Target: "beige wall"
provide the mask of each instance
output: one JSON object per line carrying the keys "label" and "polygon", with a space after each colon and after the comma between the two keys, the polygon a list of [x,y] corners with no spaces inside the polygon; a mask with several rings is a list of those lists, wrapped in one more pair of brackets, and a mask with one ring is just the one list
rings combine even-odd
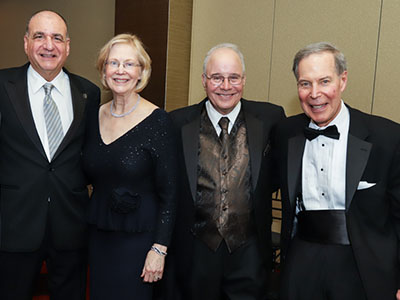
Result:
{"label": "beige wall", "polygon": [[245,56],[247,81],[246,82],[245,97],[249,99],[256,99],[266,101],[268,96],[269,70],[270,64],[274,6],[273,1],[257,0],[251,0],[251,5],[244,5],[244,2],[239,0],[193,0],[193,12],[190,79],[189,88],[189,104],[197,103],[205,97],[201,82],[202,66],[204,58],[208,50],[213,46],[220,43],[228,42],[238,44]]}
{"label": "beige wall", "polygon": [[245,6],[241,0],[193,0],[192,44],[189,91],[189,104],[198,103],[204,96],[200,78],[204,56],[209,48],[221,42],[232,42],[238,44],[245,56],[247,79],[244,98],[273,102],[284,106],[287,114],[292,115],[301,111],[297,98],[296,83],[291,70],[292,59],[297,50],[310,43],[321,41],[329,41],[337,45],[345,54],[348,61],[349,79],[347,88],[343,96],[345,101],[352,106],[366,112],[382,115],[400,122],[400,108],[397,98],[400,93],[400,50],[399,34],[400,30],[400,4],[398,0],[355,0],[351,1],[341,0],[332,1],[310,0],[299,1],[285,0],[252,0],[251,5]]}
{"label": "beige wall", "polygon": [[94,66],[96,55],[100,47],[109,39],[114,35],[115,0],[37,0],[33,1],[19,0],[0,0],[0,24],[2,39],[0,50],[0,68],[12,67],[24,64],[27,60],[23,48],[23,37],[25,30],[27,19],[36,11],[43,9],[52,9],[62,14],[68,22],[71,41],[71,52],[66,64],[69,71],[84,76],[99,85],[98,75]]}
{"label": "beige wall", "polygon": [[270,97],[272,102],[283,105],[288,115],[300,112],[297,96],[296,83],[291,70],[293,57],[297,50],[310,43],[321,41],[329,41],[335,44],[344,52],[348,62],[349,81],[343,97],[347,103],[364,111],[370,112],[372,96],[379,22],[380,11],[380,1],[372,1],[366,6],[365,0],[341,1],[327,1],[313,0],[301,1],[279,0],[277,4],[275,15],[275,31],[273,45],[272,73]]}
{"label": "beige wall", "polygon": [[[309,43],[323,40],[335,43],[347,56],[349,69],[349,82],[344,98],[347,103],[366,112],[371,112],[400,122],[400,108],[397,98],[400,93],[400,57],[399,53],[400,45],[399,33],[400,29],[400,2],[396,0],[358,0],[348,1],[306,0],[302,1],[280,0],[252,0],[250,5],[245,5],[242,0],[170,0],[170,9],[166,95],[166,106],[167,110],[199,102],[205,96],[201,83],[202,63],[207,50],[218,43],[229,42],[238,44],[245,56],[247,80],[244,96],[249,99],[268,101],[283,105],[288,115],[300,112],[297,98],[295,81],[291,71],[292,58],[296,51]],[[82,75],[99,84],[98,75],[94,67],[97,51],[114,33],[115,0],[0,0],[0,25],[2,36],[2,46],[0,50],[0,68],[21,65],[27,61],[23,49],[23,36],[27,18],[35,11],[47,8],[53,9],[63,14],[69,22],[71,41],[71,53],[66,66],[71,71]]]}
{"label": "beige wall", "polygon": [[380,115],[385,116],[398,122],[400,122],[400,97],[400,40],[400,1],[396,0],[385,0],[382,11],[382,19],[379,43],[379,51],[377,57],[377,67],[373,108],[373,113]]}

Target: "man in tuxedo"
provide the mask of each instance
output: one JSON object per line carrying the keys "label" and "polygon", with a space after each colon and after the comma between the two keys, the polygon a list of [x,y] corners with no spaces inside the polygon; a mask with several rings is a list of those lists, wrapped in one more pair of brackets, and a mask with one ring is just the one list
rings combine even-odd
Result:
{"label": "man in tuxedo", "polygon": [[242,96],[246,79],[243,55],[234,44],[220,44],[211,49],[204,60],[202,81],[207,97],[198,104],[173,111],[171,115],[179,138],[181,183],[175,231],[169,254],[173,259],[182,299],[216,300],[221,299],[264,299],[271,258],[270,232],[271,222],[270,134],[271,128],[285,115],[282,108],[272,104],[245,100]]}
{"label": "man in tuxedo", "polygon": [[49,288],[52,299],[85,299],[86,257],[86,228],[84,212],[88,199],[85,177],[81,168],[81,149],[84,137],[84,117],[87,105],[98,105],[100,92],[95,85],[83,78],[68,72],[63,66],[69,54],[70,46],[66,22],[59,14],[52,11],[45,10],[36,13],[30,18],[24,40],[24,50],[30,62],[21,67],[0,70],[0,265],[0,299],[26,300],[32,298],[35,280],[40,272],[42,262],[46,261],[49,277]]}
{"label": "man in tuxedo", "polygon": [[282,299],[298,300],[357,300],[361,299],[376,300],[400,298],[399,285],[400,191],[400,126],[389,120],[361,112],[344,104],[341,96],[347,85],[347,71],[345,56],[331,44],[322,42],[307,46],[299,51],[294,58],[293,70],[297,81],[298,95],[304,113],[288,118],[277,126],[274,156],[278,163],[283,205],[282,243],[284,264],[281,293]]}

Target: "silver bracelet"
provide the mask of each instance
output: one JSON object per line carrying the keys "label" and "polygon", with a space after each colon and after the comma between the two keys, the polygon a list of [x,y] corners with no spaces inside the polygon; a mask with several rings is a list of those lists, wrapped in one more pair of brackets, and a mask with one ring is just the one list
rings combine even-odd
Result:
{"label": "silver bracelet", "polygon": [[152,246],[151,249],[152,250],[158,254],[162,256],[166,256],[167,254],[167,252],[161,251],[158,247],[154,246]]}

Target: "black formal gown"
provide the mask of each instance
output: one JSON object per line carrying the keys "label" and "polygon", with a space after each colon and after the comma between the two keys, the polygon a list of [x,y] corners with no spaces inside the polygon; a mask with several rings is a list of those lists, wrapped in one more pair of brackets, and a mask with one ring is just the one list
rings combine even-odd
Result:
{"label": "black formal gown", "polygon": [[153,284],[144,283],[140,276],[143,268],[146,256],[153,243],[165,245],[169,244],[175,216],[176,182],[176,142],[172,132],[171,122],[168,114],[160,109],[156,109],[145,119],[110,144],[105,144],[100,135],[98,117],[99,107],[88,114],[87,135],[83,155],[84,168],[93,187],[93,191],[87,216],[91,228],[89,246],[90,284],[90,295],[93,300],[108,299],[138,299],[142,300],[151,299]]}

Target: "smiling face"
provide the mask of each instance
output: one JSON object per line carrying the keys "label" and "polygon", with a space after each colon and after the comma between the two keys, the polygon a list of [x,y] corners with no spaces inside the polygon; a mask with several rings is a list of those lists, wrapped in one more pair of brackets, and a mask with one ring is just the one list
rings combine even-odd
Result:
{"label": "smiling face", "polygon": [[[109,63],[106,64],[105,69],[105,80],[108,86],[112,92],[116,95],[122,95],[126,96],[130,94],[135,92],[137,84],[140,79],[141,73],[141,68],[138,62],[137,54],[135,49],[131,45],[124,43],[119,43],[112,46],[108,57],[106,62],[113,62],[114,66]],[[115,66],[116,62],[119,66]]]}
{"label": "smiling face", "polygon": [[43,11],[32,17],[29,23],[27,32],[24,37],[24,49],[32,66],[42,77],[48,81],[53,80],[62,69],[69,54],[70,46],[70,41],[67,37],[67,29],[66,25],[60,16],[53,12],[47,11]]}
{"label": "smiling face", "polygon": [[347,70],[338,76],[336,69],[334,55],[329,52],[323,52],[321,53],[311,54],[300,61],[298,68],[299,79],[298,80],[298,93],[302,109],[306,115],[312,119],[318,126],[322,127],[326,126],[336,117],[340,110],[341,106],[341,95],[345,88],[347,83]]}
{"label": "smiling face", "polygon": [[221,114],[225,115],[232,111],[240,100],[242,96],[245,83],[245,76],[239,85],[231,85],[226,77],[235,75],[244,76],[241,61],[237,53],[231,49],[227,48],[219,48],[212,53],[206,67],[206,74],[209,78],[213,75],[221,75],[225,77],[225,80],[219,85],[215,85],[203,74],[202,80],[203,86],[207,94],[207,96],[215,109]]}

